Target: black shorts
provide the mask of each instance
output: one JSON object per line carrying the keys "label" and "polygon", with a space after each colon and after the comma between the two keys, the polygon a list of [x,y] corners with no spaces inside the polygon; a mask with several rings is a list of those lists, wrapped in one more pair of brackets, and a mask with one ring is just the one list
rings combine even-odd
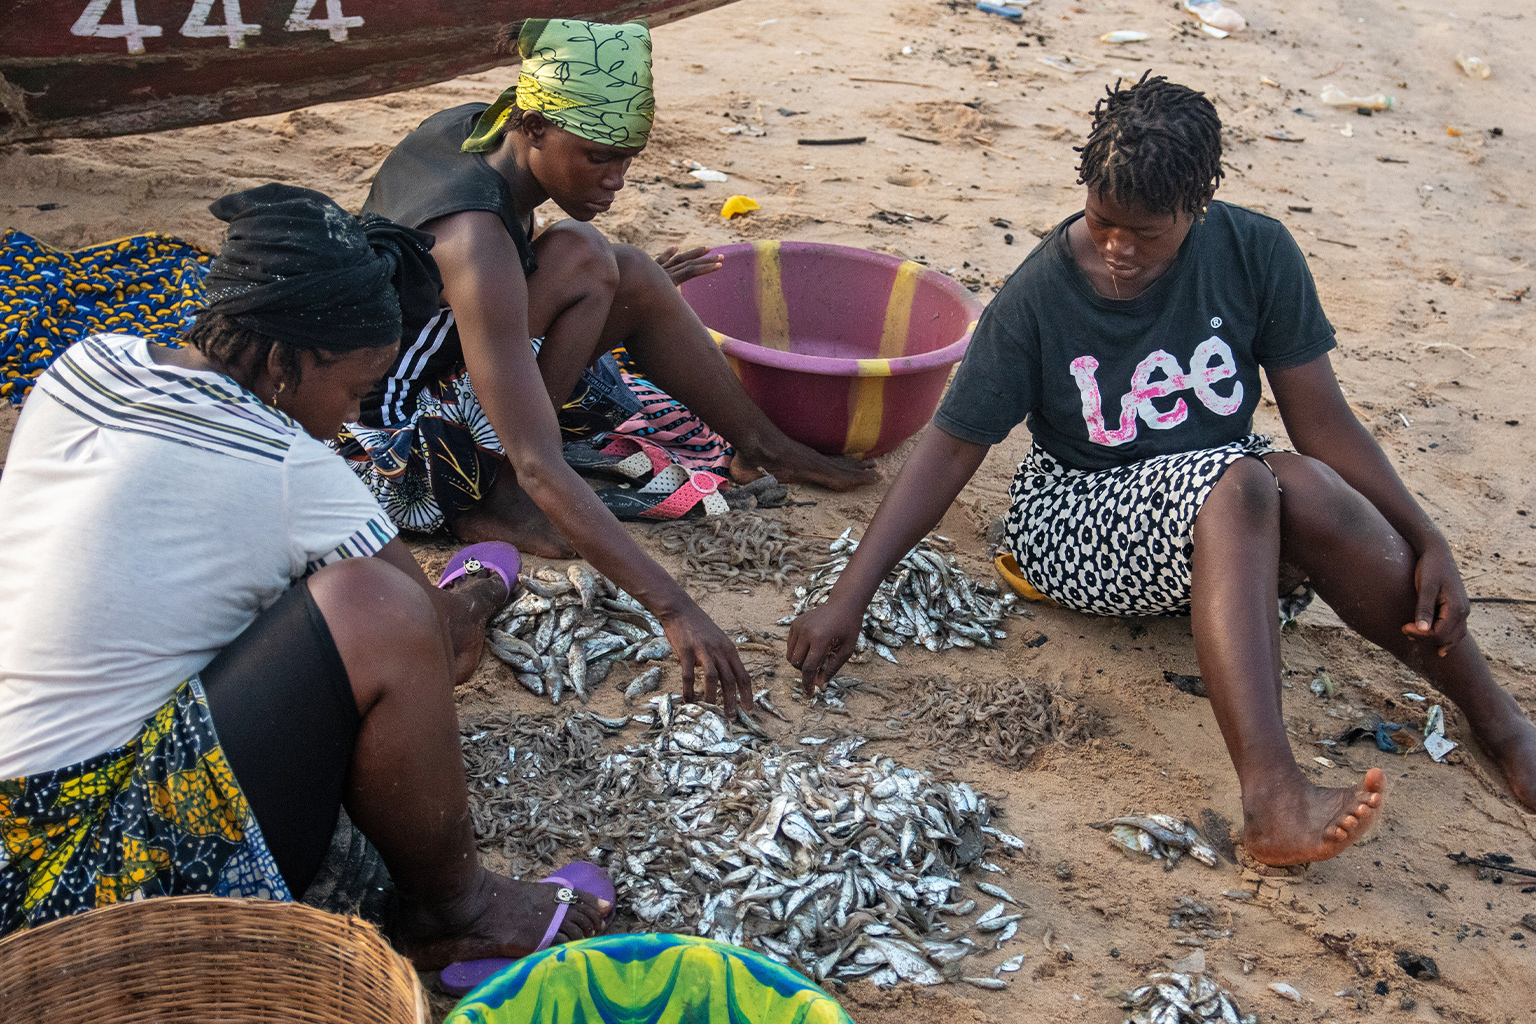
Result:
{"label": "black shorts", "polygon": [[344,663],[306,581],[293,585],[202,671],[201,680],[220,743],[284,879],[296,898],[309,887],[328,851],[345,793],[360,718]]}

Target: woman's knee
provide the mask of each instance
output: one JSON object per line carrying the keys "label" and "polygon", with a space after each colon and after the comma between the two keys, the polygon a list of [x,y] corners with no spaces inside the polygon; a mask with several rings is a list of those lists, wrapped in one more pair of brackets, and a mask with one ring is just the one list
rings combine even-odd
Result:
{"label": "woman's knee", "polygon": [[1205,522],[1212,514],[1241,520],[1256,527],[1276,523],[1280,508],[1280,497],[1275,475],[1259,458],[1245,457],[1229,465],[1224,471],[1201,510],[1200,519]]}
{"label": "woman's knee", "polygon": [[318,570],[306,581],[356,690],[389,673],[386,668],[393,665],[418,671],[447,660],[442,623],[432,602],[419,583],[380,558],[362,557],[346,559]]}
{"label": "woman's knee", "polygon": [[621,286],[627,289],[638,288],[672,288],[671,278],[655,259],[638,247],[617,243],[610,246],[620,274]]}
{"label": "woman's knee", "polygon": [[1369,528],[1369,503],[1334,470],[1320,460],[1294,453],[1277,453],[1269,457],[1269,463],[1279,482],[1282,524],[1286,534],[1327,535],[1351,535]]}
{"label": "woman's knee", "polygon": [[551,270],[550,279],[573,283],[587,290],[601,288],[616,292],[620,282],[620,267],[612,244],[598,231],[588,224],[567,220],[556,223],[542,234],[534,246],[540,269],[530,281],[530,288],[543,283],[543,273]]}

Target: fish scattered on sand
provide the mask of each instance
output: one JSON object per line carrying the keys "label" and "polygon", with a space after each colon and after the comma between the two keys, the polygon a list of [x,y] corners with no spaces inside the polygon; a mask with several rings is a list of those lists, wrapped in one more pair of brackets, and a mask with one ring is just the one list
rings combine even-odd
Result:
{"label": "fish scattered on sand", "polygon": [[[894,650],[912,641],[934,652],[955,648],[992,647],[1007,634],[999,625],[1013,610],[1019,596],[1013,593],[1003,594],[993,584],[973,582],[953,558],[938,549],[953,542],[935,534],[918,542],[891,571],[868,606],[851,662],[862,662],[870,651],[895,664]],[[794,613],[779,622],[787,624],[806,611],[825,602],[859,543],[851,538],[851,527],[828,546],[833,558],[816,566],[806,586],[797,587]]]}
{"label": "fish scattered on sand", "polygon": [[1011,973],[1019,971],[1022,967],[1026,957],[1023,953],[995,967],[993,971],[994,975],[1002,973]]}
{"label": "fish scattered on sand", "polygon": [[1156,814],[1120,816],[1104,821],[1090,823],[1090,827],[1108,832],[1111,842],[1126,851],[1166,861],[1165,870],[1171,870],[1186,853],[1207,866],[1216,867],[1218,853],[1192,824],[1168,815]]}
{"label": "fish scattered on sand", "polygon": [[1126,993],[1123,1005],[1131,1011],[1124,1024],[1207,1024],[1214,1021],[1223,1024],[1258,1024],[1257,1014],[1243,1015],[1231,993],[1201,973],[1154,972],[1148,975],[1146,984]]}
{"label": "fish scattered on sand", "polygon": [[585,702],[617,662],[641,662],[668,659],[673,651],[658,620],[637,601],[606,578],[577,563],[562,572],[548,567],[517,577],[523,591],[490,621],[485,642],[492,652],[511,667],[518,682],[535,695],[547,696],[557,705],[568,691]]}
{"label": "fish scattered on sand", "polygon": [[[1001,887],[987,882],[976,882],[976,888],[983,893],[1005,901],[1016,906],[1023,906],[1018,900]],[[984,832],[992,833],[989,828],[983,828]],[[1016,838],[1008,835],[1009,840]],[[1023,849],[1021,845],[1015,849]],[[999,838],[1004,834],[999,833]]]}

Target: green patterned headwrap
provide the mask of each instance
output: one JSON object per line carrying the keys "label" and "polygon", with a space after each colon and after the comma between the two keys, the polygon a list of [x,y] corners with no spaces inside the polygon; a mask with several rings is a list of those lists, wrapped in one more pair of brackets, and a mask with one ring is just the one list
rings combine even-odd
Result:
{"label": "green patterned headwrap", "polygon": [[652,79],[652,46],[648,28],[643,20],[614,25],[562,19],[528,19],[523,25],[517,42],[522,63],[517,85],[504,91],[479,118],[471,135],[461,147],[464,152],[485,152],[497,147],[515,109],[537,111],[560,128],[591,141],[620,148],[644,147],[653,122],[655,106]]}

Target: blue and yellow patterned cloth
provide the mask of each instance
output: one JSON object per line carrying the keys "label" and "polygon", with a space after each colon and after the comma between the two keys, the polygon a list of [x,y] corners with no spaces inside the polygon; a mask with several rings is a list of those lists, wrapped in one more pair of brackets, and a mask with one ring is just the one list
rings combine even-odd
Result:
{"label": "blue and yellow patterned cloth", "polygon": [[0,239],[0,395],[19,405],[43,370],[73,342],[96,333],[119,332],[171,344],[204,305],[203,281],[213,254],[173,237],[151,233],[100,244],[71,252],[55,249],[19,231],[8,229]]}
{"label": "blue and yellow patterned cloth", "polygon": [[128,744],[75,765],[32,776],[0,781],[0,935],[129,899],[206,893],[223,896],[285,900],[292,899],[219,743],[200,682],[195,678],[184,683]]}
{"label": "blue and yellow patterned cloth", "polygon": [[510,965],[481,984],[457,1006],[443,1024],[853,1024],[841,1005],[800,974],[755,952],[703,938],[683,935],[637,934],[606,936],[556,946]]}

